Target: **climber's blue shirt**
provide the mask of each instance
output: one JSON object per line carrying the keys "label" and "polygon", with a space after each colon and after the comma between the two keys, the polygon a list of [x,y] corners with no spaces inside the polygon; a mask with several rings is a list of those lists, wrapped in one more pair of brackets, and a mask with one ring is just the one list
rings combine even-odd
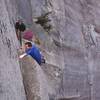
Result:
{"label": "climber's blue shirt", "polygon": [[27,55],[29,55],[36,60],[39,65],[41,65],[41,55],[39,49],[34,45],[33,44],[32,48],[26,50]]}

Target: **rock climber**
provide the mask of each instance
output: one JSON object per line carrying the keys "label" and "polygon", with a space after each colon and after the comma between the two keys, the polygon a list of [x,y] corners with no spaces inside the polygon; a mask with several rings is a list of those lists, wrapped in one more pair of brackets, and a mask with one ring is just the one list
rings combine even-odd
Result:
{"label": "rock climber", "polygon": [[36,61],[40,66],[42,62],[42,57],[40,52],[38,48],[33,44],[30,42],[26,42],[25,45],[25,53],[19,56],[21,57],[18,58],[22,58],[21,59],[26,56],[29,55],[35,60],[36,60]]}
{"label": "rock climber", "polygon": [[22,36],[21,32],[24,32],[26,29],[26,27],[22,20],[17,20],[19,21],[16,21],[15,25],[16,33],[17,37],[20,42],[21,46],[22,44]]}

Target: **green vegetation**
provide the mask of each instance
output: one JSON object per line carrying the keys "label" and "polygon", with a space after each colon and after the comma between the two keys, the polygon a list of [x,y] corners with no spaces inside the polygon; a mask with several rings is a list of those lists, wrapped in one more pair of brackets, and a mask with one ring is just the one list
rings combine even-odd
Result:
{"label": "green vegetation", "polygon": [[48,13],[43,14],[40,16],[35,18],[38,20],[34,22],[37,24],[40,24],[43,28],[45,31],[49,33],[52,28],[52,25],[48,22],[52,21],[49,19],[49,14],[52,12],[48,12]]}

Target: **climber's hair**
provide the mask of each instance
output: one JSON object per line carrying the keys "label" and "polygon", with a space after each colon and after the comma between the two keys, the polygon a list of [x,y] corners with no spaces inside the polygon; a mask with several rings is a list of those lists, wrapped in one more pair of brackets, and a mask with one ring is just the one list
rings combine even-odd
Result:
{"label": "climber's hair", "polygon": [[27,42],[24,44],[29,46],[27,47],[32,47],[32,43],[31,42]]}

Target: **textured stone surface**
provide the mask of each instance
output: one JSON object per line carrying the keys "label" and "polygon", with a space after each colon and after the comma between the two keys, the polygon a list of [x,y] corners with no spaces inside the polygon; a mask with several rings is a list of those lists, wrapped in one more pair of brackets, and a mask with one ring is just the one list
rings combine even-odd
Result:
{"label": "textured stone surface", "polygon": [[[89,28],[90,24],[95,26],[95,30],[96,32],[100,32],[99,27],[100,29],[100,4],[99,6],[100,1],[98,0],[23,0],[1,0],[0,3],[0,20],[6,23],[8,28],[7,32],[1,33],[0,45],[6,49],[0,49],[2,53],[1,52],[1,57],[2,61],[1,66],[4,68],[0,68],[1,72],[2,79],[1,83],[6,83],[3,79],[7,80],[9,76],[9,71],[5,69],[13,70],[11,74],[13,74],[11,79],[12,79],[17,75],[13,73],[15,71],[19,72],[19,74],[17,73],[19,81],[20,79],[21,81],[20,70],[19,68],[18,59],[16,61],[13,59],[9,59],[9,57],[16,55],[16,48],[18,48],[17,39],[15,42],[16,36],[15,38],[14,29],[12,32],[13,22],[12,20],[14,20],[20,16],[28,25],[30,27],[32,24],[32,28],[34,32],[38,33],[43,40],[44,41],[46,41],[45,44],[44,48],[49,52],[45,54],[47,59],[48,64],[41,68],[40,69],[38,68],[41,72],[44,78],[45,84],[49,86],[49,88],[52,88],[49,95],[51,100],[56,96],[59,98],[61,98],[73,96],[80,96],[76,99],[83,100],[100,100],[100,90],[99,86],[100,82],[99,80],[100,74],[99,75],[100,70],[99,66],[100,60],[99,62],[100,54],[100,39],[96,37],[98,39],[95,39],[97,44],[95,46],[93,39],[94,39],[94,31],[92,35],[92,33]],[[41,37],[41,33],[46,33],[45,32],[40,26],[33,23],[33,26],[32,22],[33,18],[39,16],[44,13],[48,12],[52,10],[52,14],[50,14],[51,23],[53,27],[53,29],[50,35],[45,35],[43,34]],[[54,75],[58,76],[58,73],[55,74],[55,71],[59,72],[59,68],[61,70],[60,74],[61,72],[60,78],[54,79],[56,78]],[[39,82],[41,83],[42,89],[41,91],[45,91],[45,89],[43,89],[44,85],[42,85],[42,81],[40,76],[38,76]],[[10,47],[9,43],[9,39],[10,40],[12,44],[10,45],[13,47]],[[20,89],[14,89],[19,93]],[[18,62],[11,65],[13,64],[8,62]],[[8,96],[7,94],[7,98],[8,97],[12,100],[10,95]],[[6,33],[8,37],[5,37],[4,33]],[[6,56],[7,61],[3,60]],[[15,84],[11,81],[7,81],[12,83],[9,84]],[[55,88],[55,84],[60,84],[56,87]],[[8,100],[4,96],[4,100]],[[4,72],[8,74],[5,76]],[[86,28],[85,29],[82,27],[86,26]],[[10,67],[14,65],[14,68]],[[3,88],[4,91],[5,90],[7,88]],[[3,98],[3,95],[1,95],[1,98]],[[17,96],[16,98],[16,95],[14,100],[16,100]],[[20,87],[19,85],[15,87]],[[5,64],[9,66],[5,66],[5,65]],[[47,89],[47,93],[49,93]],[[7,86],[6,84],[4,87]],[[7,46],[8,43],[8,48]],[[2,92],[2,87],[1,90]]]}
{"label": "textured stone surface", "polygon": [[23,81],[20,69],[18,58],[17,52],[18,46],[17,37],[16,39],[14,28],[10,22],[9,15],[5,4],[5,0],[0,0],[0,14],[1,12],[0,17],[0,100],[26,100],[26,96],[25,95],[23,83],[22,81]]}
{"label": "textured stone surface", "polygon": [[[52,18],[52,25],[54,26],[55,30],[52,35],[52,38],[61,42],[58,43],[61,43],[64,49],[63,48],[64,55],[64,59],[65,65],[62,83],[63,84],[61,88],[60,95],[63,96],[74,96],[79,94],[81,97],[77,99],[84,100],[99,100],[99,91],[100,91],[97,84],[99,84],[98,75],[99,77],[98,71],[99,73],[99,66],[98,68],[99,63],[98,59],[99,55],[99,41],[98,44],[95,48],[95,46],[91,47],[91,42],[89,42],[91,37],[92,36],[86,36],[88,45],[90,45],[90,47],[89,48],[85,48],[87,44],[83,37],[84,31],[82,28],[85,24],[87,28],[89,24],[93,24],[95,27],[95,29],[98,29],[99,25],[99,8],[100,8],[99,4],[99,0],[52,0],[54,1],[50,0],[46,3],[45,0],[41,2],[39,1],[33,0],[31,1],[38,2],[36,3],[40,6],[39,8],[38,5],[36,10],[33,5],[33,10],[34,16],[39,16],[43,9],[45,10],[43,11],[52,11],[51,20]],[[91,34],[90,33],[87,29],[87,34]],[[46,5],[44,8],[43,4],[47,4]],[[38,13],[37,14],[37,9],[40,9],[38,11]],[[99,31],[100,30],[96,31],[99,32]],[[97,72],[97,76],[96,74]]]}
{"label": "textured stone surface", "polygon": [[[27,100],[33,100],[31,99],[36,100],[49,100],[49,93],[50,95],[53,91],[49,85],[49,83],[48,83],[46,75],[45,76],[44,72],[38,64],[29,56],[30,57],[25,57],[22,61],[22,72],[24,81],[25,91],[26,89]],[[46,73],[48,71],[47,69]],[[51,76],[49,75],[48,75],[49,77]]]}

